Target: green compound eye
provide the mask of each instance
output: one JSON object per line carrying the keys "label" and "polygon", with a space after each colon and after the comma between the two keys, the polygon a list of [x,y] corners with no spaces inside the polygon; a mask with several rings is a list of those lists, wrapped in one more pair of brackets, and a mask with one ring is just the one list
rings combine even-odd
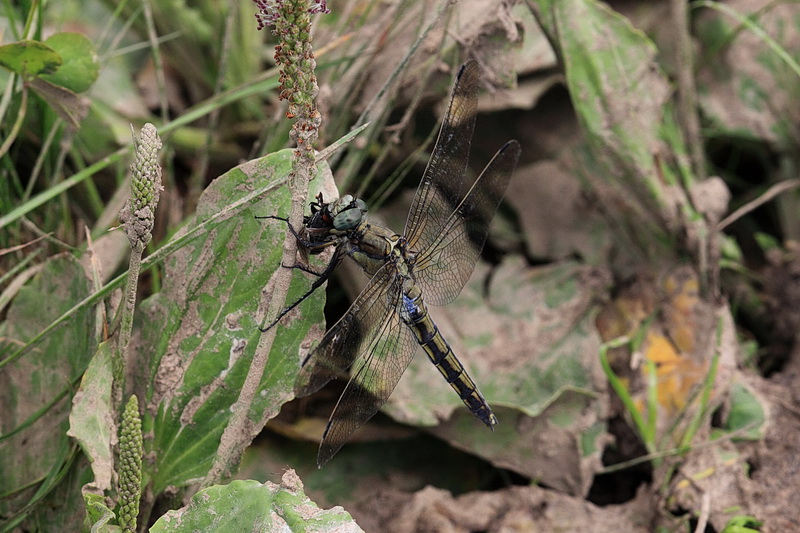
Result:
{"label": "green compound eye", "polygon": [[336,215],[333,220],[333,225],[336,230],[347,230],[355,228],[361,221],[363,217],[363,213],[361,209],[357,208],[351,208],[343,211]]}
{"label": "green compound eye", "polygon": [[359,225],[368,210],[366,203],[360,199],[354,199],[352,195],[347,194],[337,201],[332,210],[334,214],[333,225],[335,229],[343,231],[353,229]]}
{"label": "green compound eye", "polygon": [[332,211],[336,214],[348,209],[352,206],[349,205],[352,204],[354,200],[353,195],[347,194],[337,200],[334,204]]}

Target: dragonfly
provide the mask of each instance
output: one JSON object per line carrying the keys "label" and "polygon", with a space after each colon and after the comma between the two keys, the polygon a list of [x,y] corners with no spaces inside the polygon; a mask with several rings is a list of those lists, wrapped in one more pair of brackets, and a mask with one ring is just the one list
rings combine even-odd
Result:
{"label": "dragonfly", "polygon": [[437,140],[410,208],[402,235],[368,221],[365,201],[348,196],[326,203],[321,194],[310,204],[311,212],[300,229],[289,228],[307,252],[316,255],[333,246],[333,257],[321,273],[300,266],[318,276],[307,292],[291,305],[282,310],[264,332],[319,288],[346,256],[355,261],[371,279],[338,322],[330,328],[303,361],[295,385],[296,397],[308,396],[350,369],[350,378],[329,419],[322,438],[317,459],[320,468],[340,450],[354,431],[376,414],[390,396],[413,357],[419,345],[470,411],[493,431],[498,419],[430,316],[427,305],[444,306],[456,298],[471,275],[486,240],[489,226],[506,190],[522,149],[514,139],[502,146],[467,191],[464,182],[475,123],[482,71],[474,60],[464,64],[458,72]]}

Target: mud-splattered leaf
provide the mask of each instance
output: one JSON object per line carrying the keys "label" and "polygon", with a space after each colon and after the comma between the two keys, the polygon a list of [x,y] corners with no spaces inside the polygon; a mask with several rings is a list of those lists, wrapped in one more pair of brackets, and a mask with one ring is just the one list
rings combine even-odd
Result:
{"label": "mud-splattered leaf", "polygon": [[[788,147],[796,145],[797,101],[800,91],[800,79],[764,38],[727,13],[706,8],[697,16],[696,33],[703,49],[698,62],[698,83],[700,100],[704,113],[720,134],[762,139]],[[724,3],[727,8],[743,17],[747,17],[795,61],[800,61],[800,5],[792,2],[777,2],[765,7],[763,2],[734,0]]]}
{"label": "mud-splattered leaf", "polygon": [[698,447],[687,454],[676,468],[672,465],[664,466],[662,470],[670,468],[672,482],[667,496],[673,508],[690,508],[699,509],[704,507],[703,500],[709,502],[704,505],[709,515],[709,524],[718,531],[722,531],[725,523],[735,514],[746,514],[750,512],[747,494],[751,490],[747,472],[748,467],[740,451],[729,441],[721,439],[712,446]]}
{"label": "mud-splattered leaf", "polygon": [[160,518],[149,531],[155,533],[204,531],[210,532],[258,531],[314,532],[330,532],[353,533],[363,531],[342,508],[336,507],[327,511],[319,508],[303,493],[303,486],[293,471],[289,470],[284,475],[280,485],[269,482],[262,484],[254,480],[234,481],[227,485],[218,485],[199,491],[188,505],[178,510],[170,511]]}
{"label": "mud-splattered leaf", "polygon": [[[519,18],[513,15],[508,4],[497,0],[467,0],[458,4],[458,9],[453,10],[453,18],[448,32],[453,37],[453,44],[459,43],[469,51],[469,55],[478,61],[484,68],[486,79],[497,86],[510,87],[515,84],[516,73],[521,63],[531,59],[531,54],[520,60],[524,34],[517,25]],[[539,31],[534,34],[539,37],[539,41],[543,44],[544,39]]]}
{"label": "mud-splattered leaf", "polygon": [[[164,290],[143,303],[137,327],[138,337],[134,345],[152,377],[147,394],[149,409],[143,420],[143,429],[155,431],[152,447],[158,462],[153,481],[156,494],[169,485],[182,486],[205,475],[218,445],[220,436],[231,416],[230,408],[235,402],[261,334],[257,320],[262,288],[281,266],[281,247],[286,229],[285,224],[275,220],[257,220],[255,216],[286,215],[289,210],[289,192],[284,182],[268,192],[264,197],[211,228],[167,259],[164,276]],[[256,426],[274,415],[285,401],[291,399],[294,380],[301,358],[301,349],[308,349],[309,340],[322,332],[324,290],[318,292],[284,319],[279,328],[250,418]],[[230,204],[259,187],[288,176],[292,151],[286,150],[239,166],[215,180],[200,197],[196,218],[187,225],[188,229],[223,210]],[[309,275],[296,271],[288,297],[291,302],[304,292],[311,283]],[[319,176],[312,182],[313,194],[323,185],[324,175],[331,176],[326,164]]]}
{"label": "mud-splattered leaf", "polygon": [[105,341],[100,346],[83,376],[80,387],[73,399],[73,408],[70,414],[70,427],[68,435],[77,439],[90,462],[94,473],[93,487],[101,492],[112,488],[113,458],[111,446],[115,444],[111,440],[112,430],[116,422],[111,406],[112,374],[112,345]]}
{"label": "mud-splattered leaf", "polygon": [[[56,329],[20,358],[3,367],[0,373],[0,419],[2,434],[7,435],[20,426],[26,426],[17,433],[0,441],[0,469],[3,486],[9,491],[56,471],[65,464],[70,453],[70,444],[67,436],[70,392],[85,369],[97,346],[94,334],[94,314],[90,307],[77,312],[67,323]],[[6,321],[0,329],[0,351],[6,354],[13,352],[52,323],[58,317],[89,295],[89,283],[78,261],[70,255],[60,255],[47,261],[44,268],[20,290],[9,309]],[[4,500],[0,506],[3,515],[8,515],[35,493],[33,489],[22,493],[16,499]],[[37,486],[40,495],[46,493],[56,481],[51,477],[44,486]]]}
{"label": "mud-splattered leaf", "polygon": [[656,47],[642,32],[632,27],[629,21],[603,3],[591,0],[531,0],[527,3],[533,10],[559,56],[578,119],[587,136],[586,176],[606,205],[615,207],[609,216],[625,223],[631,232],[662,236],[685,224],[681,217],[691,217],[690,206],[680,182],[692,179],[681,136],[673,118],[673,110],[669,100],[672,90],[668,80],[656,62]]}
{"label": "mud-splattered leaf", "polygon": [[[525,267],[519,259],[505,261],[492,275],[487,303],[483,287],[487,269],[479,267],[456,303],[431,311],[439,327],[499,418],[499,424],[492,433],[472,415],[425,357],[416,357],[392,396],[386,409],[394,418],[417,425],[434,426],[431,431],[462,449],[475,453],[496,464],[542,480],[546,484],[574,494],[583,494],[589,487],[593,473],[600,465],[599,459],[605,432],[602,422],[606,412],[605,384],[598,362],[599,339],[593,327],[593,299],[608,281],[600,270],[568,264],[546,269],[534,270]],[[547,453],[547,449],[560,450],[558,454]],[[572,451],[565,454],[565,445]]]}
{"label": "mud-splattered leaf", "polygon": [[600,263],[608,252],[612,235],[604,218],[585,201],[585,191],[564,160],[546,160],[517,169],[512,186],[514,190],[507,195],[506,201],[516,209],[529,252],[536,257],[545,257],[561,260],[577,254],[591,264]]}

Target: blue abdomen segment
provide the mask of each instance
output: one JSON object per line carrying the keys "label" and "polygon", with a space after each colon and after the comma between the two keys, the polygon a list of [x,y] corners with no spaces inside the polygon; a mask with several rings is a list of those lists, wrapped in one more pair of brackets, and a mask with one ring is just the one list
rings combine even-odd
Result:
{"label": "blue abdomen segment", "polygon": [[404,293],[402,317],[407,326],[412,330],[418,342],[425,351],[431,361],[473,414],[491,428],[499,422],[476,385],[456,356],[430,317],[421,297],[411,298]]}

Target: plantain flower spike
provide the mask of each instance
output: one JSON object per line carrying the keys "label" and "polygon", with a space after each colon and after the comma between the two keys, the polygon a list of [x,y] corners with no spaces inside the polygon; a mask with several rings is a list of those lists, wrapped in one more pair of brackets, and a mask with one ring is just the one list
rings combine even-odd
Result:
{"label": "plantain flower spike", "polygon": [[119,501],[120,505],[119,522],[123,532],[135,532],[141,494],[142,460],[143,449],[141,419],[138,408],[138,401],[136,395],[132,395],[127,403],[123,414],[121,431],[119,443],[120,456],[119,465]]}
{"label": "plantain flower spike", "polygon": [[279,94],[279,98],[288,102],[286,117],[297,121],[290,135],[297,144],[304,147],[303,153],[313,161],[314,155],[310,147],[316,139],[321,117],[315,106],[315,101],[318,91],[317,81],[314,73],[316,65],[311,40],[311,15],[317,13],[329,13],[326,0],[317,1],[301,0],[253,0],[259,9],[256,18],[258,22],[258,30],[271,25],[280,43],[275,48],[274,60],[281,68]]}
{"label": "plantain flower spike", "polygon": [[162,188],[161,183],[161,169],[158,163],[159,151],[162,145],[155,126],[147,122],[142,128],[138,139],[134,134],[135,152],[135,158],[131,168],[131,196],[129,201],[122,210],[120,218],[132,247],[139,251],[143,251],[152,238],[155,211]]}

